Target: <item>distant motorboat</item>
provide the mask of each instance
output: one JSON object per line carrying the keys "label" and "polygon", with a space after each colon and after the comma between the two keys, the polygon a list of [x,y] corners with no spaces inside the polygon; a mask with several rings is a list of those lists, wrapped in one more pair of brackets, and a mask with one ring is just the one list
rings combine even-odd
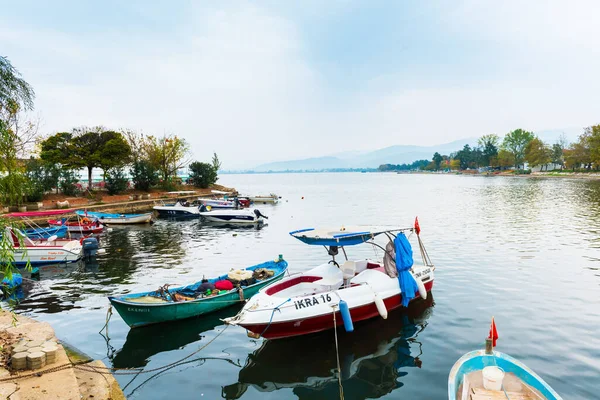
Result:
{"label": "distant motorboat", "polygon": [[198,206],[189,204],[186,200],[178,200],[175,204],[167,205],[154,206],[153,209],[158,213],[159,217],[184,217],[188,218],[193,217],[200,217],[200,211]]}
{"label": "distant motorboat", "polygon": [[249,196],[250,201],[256,203],[264,203],[262,204],[270,203],[275,204],[279,202],[280,196],[277,195],[273,193],[272,193],[268,195],[263,195]]}
{"label": "distant motorboat", "polygon": [[247,209],[231,210],[218,209],[209,211],[207,207],[201,205],[201,210],[200,214],[204,220],[211,222],[233,224],[262,224],[267,217],[262,214],[258,209],[251,210]]}
{"label": "distant motorboat", "polygon": [[99,212],[93,212],[81,210],[77,210],[76,214],[82,217],[86,217],[100,220],[103,224],[140,224],[147,223],[151,222],[152,218],[152,213],[130,214],[105,213]]}
{"label": "distant motorboat", "polygon": [[213,209],[233,209],[237,208],[234,200],[219,199],[203,198],[198,198],[198,202],[202,205],[209,207]]}

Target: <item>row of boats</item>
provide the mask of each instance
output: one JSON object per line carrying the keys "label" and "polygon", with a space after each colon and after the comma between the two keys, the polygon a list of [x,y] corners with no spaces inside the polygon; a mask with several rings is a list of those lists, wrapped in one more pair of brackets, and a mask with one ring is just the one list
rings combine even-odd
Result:
{"label": "row of boats", "polygon": [[[243,308],[234,315],[221,320],[227,324],[245,328],[249,337],[269,340],[294,338],[335,329],[342,326],[346,332],[353,332],[355,323],[378,318],[387,319],[390,311],[428,300],[433,286],[435,269],[419,236],[420,228],[416,220],[413,228],[369,228],[303,229],[290,232],[291,236],[308,245],[324,247],[331,259],[305,272],[290,273],[286,262],[281,255],[276,259],[184,286],[173,288],[162,286],[153,291],[109,297],[110,303],[128,325],[134,328],[202,316],[242,302]],[[506,354],[494,350],[497,333],[494,323],[484,349],[470,352],[459,359],[451,370],[448,381],[448,398],[466,400],[503,399],[562,399],[541,377],[522,363]],[[382,260],[348,258],[346,248],[363,243],[369,244],[385,251]],[[415,265],[409,237],[416,237],[422,263]],[[383,246],[374,240],[384,236],[388,242]]]}

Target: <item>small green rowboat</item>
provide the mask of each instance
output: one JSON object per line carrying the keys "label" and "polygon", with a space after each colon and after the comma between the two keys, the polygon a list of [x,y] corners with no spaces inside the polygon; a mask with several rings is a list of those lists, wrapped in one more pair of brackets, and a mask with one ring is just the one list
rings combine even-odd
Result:
{"label": "small green rowboat", "polygon": [[[274,272],[273,276],[259,281],[251,285],[233,289],[221,294],[184,301],[173,301],[171,295],[163,296],[157,291],[146,292],[108,298],[112,305],[117,311],[125,322],[132,328],[195,317],[222,309],[240,302],[251,297],[264,287],[283,278],[288,266],[286,261],[281,258],[277,261],[270,261],[244,269],[250,271],[261,268],[265,268]],[[193,284],[177,288],[169,288],[168,293],[192,293],[200,286],[201,282],[197,282]],[[212,283],[226,279],[228,275],[223,275],[216,278],[207,280]]]}

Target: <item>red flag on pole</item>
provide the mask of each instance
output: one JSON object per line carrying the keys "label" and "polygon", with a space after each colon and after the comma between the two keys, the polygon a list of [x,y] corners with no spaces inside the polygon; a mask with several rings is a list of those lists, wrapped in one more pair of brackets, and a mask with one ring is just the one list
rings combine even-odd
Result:
{"label": "red flag on pole", "polygon": [[493,343],[493,347],[497,346],[496,345],[496,342],[499,337],[497,331],[494,319],[494,317],[492,317],[492,320],[490,329],[489,338],[492,339]]}
{"label": "red flag on pole", "polygon": [[420,233],[420,228],[418,220],[418,217],[415,217],[415,221],[414,228],[417,235],[421,234]]}

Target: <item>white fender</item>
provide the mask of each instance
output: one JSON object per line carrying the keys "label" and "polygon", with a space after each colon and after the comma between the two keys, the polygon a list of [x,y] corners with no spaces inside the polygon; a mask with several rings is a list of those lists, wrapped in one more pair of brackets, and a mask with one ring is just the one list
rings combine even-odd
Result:
{"label": "white fender", "polygon": [[377,309],[379,313],[383,319],[387,319],[388,315],[388,312],[384,302],[378,295],[377,293],[374,293],[374,299]]}
{"label": "white fender", "polygon": [[424,284],[421,279],[417,278],[414,277],[414,274],[413,277],[414,278],[417,284],[419,293],[420,295],[423,299],[427,299],[427,292]]}

